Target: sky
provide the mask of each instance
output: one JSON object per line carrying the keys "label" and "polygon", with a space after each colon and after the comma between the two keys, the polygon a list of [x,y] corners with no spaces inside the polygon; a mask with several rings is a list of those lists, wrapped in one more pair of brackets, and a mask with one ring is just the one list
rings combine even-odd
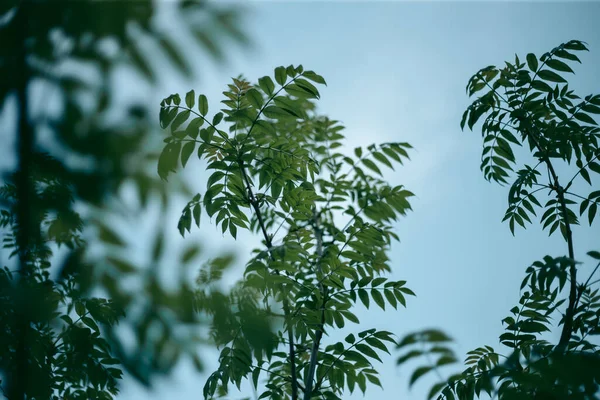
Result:
{"label": "sky", "polygon": [[[157,88],[136,87],[124,76],[123,84],[130,88],[125,96],[147,97],[156,105],[169,94],[194,89],[216,104],[230,78],[241,73],[253,82],[280,65],[301,64],[325,77],[329,86],[321,90],[320,112],[345,124],[348,150],[375,142],[404,141],[413,144],[412,161],[385,176],[395,184],[402,184],[415,193],[412,212],[398,222],[396,231],[402,240],[391,249],[392,279],[403,279],[418,297],[409,299],[407,308],[391,311],[356,309],[362,324],[353,331],[375,328],[391,331],[400,337],[412,331],[433,327],[441,328],[454,338],[460,359],[469,350],[487,344],[499,350],[498,337],[502,332],[501,321],[519,298],[519,287],[525,268],[545,255],[566,255],[566,246],[559,236],[550,237],[536,224],[512,236],[506,224],[501,222],[507,204],[507,189],[485,181],[479,169],[481,149],[480,131],[460,131],[459,123],[463,110],[471,103],[464,90],[468,79],[482,67],[513,59],[515,52],[523,57],[530,52],[539,55],[570,39],[586,40],[591,51],[580,56],[584,64],[576,65],[570,86],[581,95],[600,92],[600,29],[597,24],[600,13],[600,3],[501,2],[456,2],[254,1],[245,3],[244,28],[255,45],[249,49],[231,46],[225,64],[216,65],[197,54],[198,78],[191,82],[175,75],[162,76]],[[171,379],[161,379],[150,393],[131,380],[124,381],[119,400],[200,398],[205,378],[217,364],[215,351],[201,350],[207,367],[206,374],[197,374],[187,362],[182,362]],[[378,365],[384,390],[369,386],[365,399],[423,399],[435,377],[421,381],[409,390],[407,381],[416,364],[395,367],[396,352]],[[202,229],[185,239],[172,239],[174,252],[187,240],[210,241],[214,252],[234,249],[242,262],[259,240],[241,234],[236,241],[218,237],[206,218]],[[600,228],[596,227],[574,227],[576,257],[586,262],[585,251],[600,250]],[[177,35],[177,24],[167,10],[158,21]],[[190,163],[185,173],[199,181],[206,177],[198,165]],[[174,205],[171,215],[174,231],[182,203]],[[345,331],[330,338],[334,343],[350,331]],[[586,184],[578,186],[587,194],[590,190]],[[359,391],[347,399],[363,398]],[[597,190],[600,177],[596,176],[593,182]],[[581,270],[590,270],[587,262]]]}

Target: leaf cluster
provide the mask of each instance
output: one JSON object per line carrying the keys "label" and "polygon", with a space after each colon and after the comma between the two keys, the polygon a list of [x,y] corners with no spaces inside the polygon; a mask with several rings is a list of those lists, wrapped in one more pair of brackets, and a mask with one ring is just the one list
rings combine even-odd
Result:
{"label": "leaf cluster", "polygon": [[[389,332],[368,330],[347,337],[345,342],[326,345],[323,338],[332,330],[360,321],[351,309],[359,302],[367,308],[373,303],[382,308],[406,304],[406,296],[415,294],[401,281],[390,281],[381,275],[391,270],[387,253],[393,239],[399,239],[392,229],[393,222],[409,211],[412,193],[401,186],[391,186],[381,179],[383,167],[391,168],[407,159],[410,145],[405,142],[376,144],[354,149],[354,158],[337,151],[343,144],[343,128],[338,122],[316,114],[314,101],[320,98],[318,86],[327,83],[321,76],[300,66],[276,67],[272,76],[260,77],[255,85],[241,77],[233,79],[223,94],[222,108],[209,116],[209,103],[205,96],[191,91],[182,96],[173,93],[161,102],[160,124],[169,132],[158,163],[158,174],[165,179],[180,166],[185,167],[193,154],[206,161],[209,174],[205,193],[196,195],[183,211],[179,224],[181,235],[191,228],[192,220],[199,226],[200,214],[205,213],[225,232],[235,238],[240,228],[260,235],[265,246],[256,250],[246,265],[244,276],[233,293],[223,299],[223,304],[234,304],[233,310],[221,313],[213,318],[213,337],[221,351],[219,368],[208,380],[204,389],[204,397],[226,394],[229,383],[239,386],[245,377],[258,387],[261,377],[265,389],[258,397],[275,399],[324,397],[338,400],[345,389],[365,391],[367,382],[380,385],[372,360],[380,360],[378,351],[388,352],[385,342],[393,342]],[[265,319],[284,325],[272,336],[267,335]],[[203,288],[208,283],[205,276],[200,283],[201,302],[210,303]],[[263,326],[260,330],[246,328],[249,324]],[[340,217],[346,223],[341,228],[337,222]],[[255,323],[243,322],[252,315]]]}
{"label": "leaf cluster", "polygon": [[[579,204],[579,217],[586,213],[591,226],[597,212],[597,202],[600,192],[594,190],[586,197],[569,191],[575,179],[580,176],[592,186],[591,173],[600,173],[598,140],[600,132],[593,115],[600,113],[600,95],[589,95],[582,99],[569,90],[564,74],[573,72],[568,63],[580,61],[575,52],[588,50],[584,42],[574,40],[563,44],[538,57],[530,53],[522,63],[516,55],[514,63],[507,62],[504,68],[486,67],[473,76],[466,87],[469,95],[484,91],[465,111],[460,125],[472,128],[485,115],[481,128],[484,142],[481,169],[486,179],[507,184],[516,165],[515,146],[527,146],[537,162],[534,166],[525,165],[514,173],[515,177],[508,194],[509,205],[504,217],[514,235],[515,223],[524,227],[536,216],[536,209],[542,209],[541,224],[552,234],[559,228],[567,244],[569,255],[558,257],[547,256],[527,268],[520,288],[522,292],[519,302],[502,321],[505,328],[498,341],[509,350],[508,356],[497,353],[488,345],[467,353],[464,371],[434,385],[428,398],[449,399],[472,399],[483,394],[500,399],[597,399],[600,386],[600,353],[597,345],[588,340],[590,335],[597,335],[600,310],[597,282],[593,277],[600,266],[598,262],[585,282],[577,282],[581,262],[576,261],[573,248],[572,226],[579,224],[574,207]],[[573,160],[578,170],[566,183],[559,177],[557,165],[560,161],[569,165]],[[399,359],[399,365],[412,357],[429,356],[433,352],[413,349]],[[434,362],[415,370],[410,384],[426,373],[438,368]],[[560,341],[555,345],[544,338],[557,327],[561,328]],[[401,343],[415,344],[421,332],[407,336]],[[538,192],[546,190],[551,198],[542,206]],[[587,253],[596,263],[600,258],[600,253],[593,251]],[[454,357],[452,349],[445,347],[450,359]]]}

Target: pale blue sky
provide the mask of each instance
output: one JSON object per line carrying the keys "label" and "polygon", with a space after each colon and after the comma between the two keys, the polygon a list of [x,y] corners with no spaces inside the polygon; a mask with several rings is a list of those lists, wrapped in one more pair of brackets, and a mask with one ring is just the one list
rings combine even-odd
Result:
{"label": "pale blue sky", "polygon": [[[584,64],[576,66],[572,86],[581,95],[600,92],[600,27],[600,3],[528,3],[282,2],[263,2],[248,4],[245,28],[256,45],[252,51],[232,47],[226,65],[216,66],[200,56],[194,65],[202,79],[191,83],[176,76],[162,76],[159,89],[153,91],[131,88],[129,96],[151,96],[154,105],[170,93],[194,90],[205,93],[215,106],[228,79],[241,73],[252,80],[272,72],[274,66],[300,63],[324,76],[329,86],[321,90],[320,111],[345,123],[349,148],[381,141],[408,141],[415,147],[410,163],[387,176],[392,182],[404,184],[418,196],[412,200],[414,211],[397,224],[402,243],[394,245],[391,255],[395,279],[405,279],[419,297],[409,299],[408,308],[384,313],[373,309],[356,311],[362,323],[355,331],[373,327],[392,331],[399,335],[427,327],[440,327],[456,339],[460,358],[466,351],[487,343],[500,350],[497,339],[502,329],[500,321],[518,300],[518,289],[525,267],[545,255],[565,255],[566,247],[558,237],[549,238],[537,225],[511,236],[507,225],[500,222],[506,207],[507,189],[486,182],[479,170],[481,143],[480,132],[460,132],[459,119],[469,102],[464,89],[468,79],[480,68],[532,52],[540,54],[571,38],[587,41],[592,52],[581,55]],[[153,393],[147,393],[134,383],[125,382],[119,400],[148,399],[199,399],[206,375],[197,375],[188,364],[182,363],[172,380],[159,381]],[[385,357],[385,363],[379,367],[385,391],[370,387],[366,399],[423,399],[430,385],[422,381],[409,392],[407,386],[410,369],[397,370],[394,357]],[[205,224],[204,228],[187,240],[209,240],[209,247],[238,249],[241,261],[256,242],[243,234],[237,242],[214,240],[216,230]],[[587,250],[600,249],[600,229],[575,227],[576,254],[581,258]],[[190,176],[202,181],[199,164],[189,163]],[[173,233],[180,208],[178,203],[172,215]],[[217,363],[206,358],[207,372]],[[173,247],[181,246],[183,241],[176,237]],[[207,351],[202,355],[215,357],[215,353]],[[596,175],[594,182],[596,190],[600,179]]]}

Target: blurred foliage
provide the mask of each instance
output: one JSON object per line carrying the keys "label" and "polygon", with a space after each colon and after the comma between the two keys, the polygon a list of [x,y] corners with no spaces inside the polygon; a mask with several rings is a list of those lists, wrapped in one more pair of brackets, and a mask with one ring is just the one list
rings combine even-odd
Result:
{"label": "blurred foliage", "polygon": [[316,113],[314,100],[321,97],[317,86],[326,84],[321,76],[300,66],[276,67],[273,76],[264,76],[253,84],[241,77],[232,80],[224,94],[221,109],[212,111],[208,99],[192,90],[184,95],[173,94],[161,101],[160,125],[169,132],[158,162],[158,175],[166,179],[181,166],[186,167],[194,158],[205,160],[211,173],[204,193],[195,195],[183,210],[178,226],[182,235],[199,225],[203,214],[212,219],[220,230],[236,238],[240,229],[260,235],[262,244],[247,262],[244,275],[230,295],[218,303],[234,305],[219,308],[205,297],[211,293],[211,281],[220,276],[221,266],[214,263],[198,277],[198,303],[215,314],[212,326],[213,338],[220,352],[218,369],[209,378],[204,387],[204,398],[226,397],[230,383],[240,388],[243,379],[249,380],[261,399],[342,399],[346,390],[366,392],[367,384],[381,385],[373,364],[394,340],[390,331],[363,329],[347,336],[343,342],[331,342],[326,336],[333,330],[360,323],[352,308],[357,305],[395,308],[406,305],[406,297],[415,294],[401,281],[391,281],[383,275],[391,271],[388,254],[392,240],[399,240],[391,225],[411,209],[409,199],[413,194],[402,186],[392,186],[382,179],[382,167],[392,168],[408,159],[409,144],[402,142],[375,144],[354,149],[353,158],[340,153],[344,138],[340,123]]}
{"label": "blurred foliage", "polygon": [[[467,369],[433,385],[428,398],[451,399],[471,399],[482,395],[500,399],[597,399],[600,394],[600,348],[592,337],[600,334],[600,308],[599,279],[594,277],[600,266],[600,251],[587,252],[594,269],[584,281],[576,277],[583,268],[574,251],[572,228],[579,223],[577,214],[586,218],[591,225],[598,212],[600,190],[593,190],[586,196],[574,192],[573,183],[580,178],[592,186],[592,175],[600,173],[600,130],[594,116],[600,114],[600,95],[589,95],[582,99],[570,90],[565,74],[574,73],[571,64],[581,61],[575,53],[588,50],[586,44],[573,39],[538,57],[529,53],[523,62],[516,55],[514,63],[507,62],[504,68],[486,67],[472,77],[466,87],[469,95],[484,91],[465,111],[460,125],[472,129],[480,118],[485,116],[482,131],[484,145],[481,168],[486,179],[505,184],[514,176],[508,197],[509,205],[504,218],[514,235],[515,223],[523,227],[540,213],[543,226],[551,234],[560,231],[567,245],[568,256],[558,257],[547,256],[528,267],[520,288],[522,293],[518,303],[502,321],[506,331],[500,335],[500,343],[509,349],[506,355],[498,353],[490,346],[484,346],[469,352],[465,361]],[[411,385],[427,373],[457,361],[453,351],[448,345],[450,338],[436,330],[434,334],[417,332],[406,336],[398,345],[404,354],[398,359],[399,365],[416,358],[424,358],[428,362],[414,371],[410,380]],[[514,172],[517,164],[514,147],[526,145],[536,164],[525,165]],[[565,179],[559,173],[574,162],[577,171]],[[553,332],[561,333],[556,344],[545,339]],[[545,203],[538,200],[540,193],[546,192],[549,198]]]}
{"label": "blurred foliage", "polygon": [[[153,197],[159,197],[163,214],[170,196],[190,192],[180,180],[166,186],[147,168],[156,161],[147,155],[154,151],[157,136],[147,104],[118,99],[124,88],[115,87],[114,76],[124,68],[135,70],[141,82],[151,85],[158,83],[156,55],[167,55],[175,67],[160,73],[194,76],[189,54],[157,19],[162,3],[149,0],[129,1],[7,0],[0,3],[0,74],[5,78],[0,85],[0,115],[9,127],[15,121],[16,165],[12,171],[4,171],[0,197],[0,227],[4,233],[3,248],[12,259],[0,274],[1,302],[0,366],[4,393],[9,399],[64,399],[113,398],[122,367],[146,385],[155,373],[168,373],[182,355],[192,356],[199,367],[197,330],[199,319],[194,317],[192,291],[183,274],[177,289],[164,289],[158,275],[164,252],[164,236],[158,231],[148,265],[134,263],[129,244],[109,221],[128,216],[120,192],[126,184],[135,187],[143,209]],[[207,52],[213,60],[224,61],[224,44],[248,42],[239,25],[240,11],[198,1],[170,1],[180,31],[196,39],[197,51]],[[132,278],[144,289],[133,292],[124,284]],[[181,266],[189,265],[194,248],[181,257]],[[138,45],[144,40],[155,44],[150,53]],[[134,331],[134,341],[121,335],[127,330]]]}

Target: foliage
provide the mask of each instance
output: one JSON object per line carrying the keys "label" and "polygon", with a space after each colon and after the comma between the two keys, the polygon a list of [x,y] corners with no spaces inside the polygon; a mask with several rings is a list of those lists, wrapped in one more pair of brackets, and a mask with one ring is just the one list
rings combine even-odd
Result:
{"label": "foliage", "polygon": [[[179,181],[167,188],[147,168],[155,160],[146,155],[152,150],[155,130],[143,103],[119,100],[121,88],[115,88],[112,77],[125,68],[137,73],[141,83],[154,84],[158,78],[152,59],[162,52],[175,62],[172,72],[192,76],[190,63],[176,39],[167,35],[155,24],[156,8],[152,1],[94,1],[56,2],[43,0],[22,2],[9,0],[0,4],[0,74],[9,78],[0,85],[0,111],[9,124],[15,121],[16,165],[3,173],[0,191],[0,228],[3,234],[3,248],[10,257],[0,275],[1,326],[0,369],[2,373],[2,389],[8,398],[113,398],[123,368],[147,385],[154,374],[168,373],[183,353],[189,355],[201,366],[194,346],[199,341],[190,331],[196,320],[190,300],[191,289],[181,283],[178,290],[166,291],[156,278],[164,248],[163,235],[158,231],[149,264],[136,263],[126,256],[131,246],[118,232],[113,223],[117,214],[121,219],[125,206],[118,195],[128,185],[135,187],[144,208],[158,195],[165,206],[170,192],[189,192]],[[181,27],[197,38],[197,45],[221,61],[223,41],[247,42],[236,24],[238,13],[230,9],[187,0],[171,3],[180,17]],[[118,320],[135,334],[134,340],[123,341],[114,323]],[[156,45],[151,57],[138,43],[151,40]],[[182,257],[182,265],[188,265],[197,246],[192,246]],[[125,284],[133,279],[142,283],[138,294]]]}
{"label": "foliage", "polygon": [[[570,63],[580,61],[575,52],[588,50],[584,42],[573,40],[557,47],[539,57],[529,53],[523,62],[517,57],[501,69],[492,66],[482,69],[470,79],[467,89],[469,95],[485,90],[465,111],[460,125],[472,129],[479,119],[485,115],[482,131],[484,145],[481,168],[486,179],[505,184],[514,176],[508,197],[509,205],[504,218],[514,235],[515,222],[523,227],[541,212],[542,227],[552,234],[559,229],[566,242],[568,255],[561,257],[546,256],[526,269],[519,302],[502,321],[506,329],[499,342],[510,350],[507,356],[496,353],[491,346],[484,346],[468,353],[465,371],[433,386],[429,397],[469,399],[480,396],[482,391],[502,399],[596,399],[600,391],[600,349],[588,337],[600,334],[600,299],[598,281],[591,280],[600,266],[600,253],[594,250],[587,253],[596,266],[585,281],[577,281],[579,265],[574,253],[572,227],[579,223],[577,215],[586,218],[591,225],[598,212],[600,191],[593,191],[586,196],[572,192],[573,183],[580,177],[591,186],[593,173],[600,174],[600,130],[593,116],[600,113],[600,95],[589,95],[582,99],[569,89],[565,74],[573,72]],[[427,355],[440,354],[438,361],[420,368],[413,373],[411,383],[455,356],[448,346],[442,349],[425,351]],[[424,353],[413,349],[417,341],[406,340],[414,335],[407,336],[399,345],[407,352],[398,360],[400,364]],[[515,146],[527,146],[535,162],[516,168]],[[578,169],[566,181],[559,176],[559,163],[570,165],[573,161]],[[554,344],[546,340],[544,332],[551,332],[560,327],[560,340]],[[549,199],[543,204],[538,198],[541,191],[547,191]],[[426,343],[436,342],[417,334]]]}
{"label": "foliage", "polygon": [[[320,97],[317,85],[326,83],[321,76],[300,66],[276,67],[273,78],[265,75],[255,85],[242,78],[233,79],[224,93],[223,108],[210,116],[208,98],[193,92],[170,95],[161,102],[160,124],[170,132],[158,162],[158,174],[165,179],[181,165],[186,166],[193,155],[206,161],[210,172],[205,193],[196,195],[184,209],[178,227],[182,235],[200,224],[201,214],[205,213],[225,232],[235,238],[241,228],[260,235],[263,247],[255,250],[245,269],[243,278],[229,297],[234,310],[215,316],[212,328],[214,341],[220,350],[219,367],[209,378],[204,388],[205,399],[226,394],[231,382],[239,388],[243,379],[249,379],[256,389],[263,377],[264,389],[258,398],[284,399],[341,398],[345,389],[366,391],[367,382],[381,386],[373,365],[394,341],[390,332],[367,329],[348,335],[344,342],[326,343],[324,336],[348,323],[360,323],[351,308],[360,302],[366,307],[406,306],[406,296],[415,295],[402,281],[392,281],[381,275],[391,271],[387,251],[393,239],[398,239],[391,224],[411,209],[408,200],[413,194],[401,186],[392,186],[381,179],[381,167],[391,167],[408,159],[408,143],[386,143],[355,148],[353,158],[338,152],[344,138],[340,123],[315,113],[314,100]],[[219,270],[212,268],[199,279],[198,302],[200,309],[204,308],[207,278]],[[277,327],[274,334],[267,334],[269,323]]]}

